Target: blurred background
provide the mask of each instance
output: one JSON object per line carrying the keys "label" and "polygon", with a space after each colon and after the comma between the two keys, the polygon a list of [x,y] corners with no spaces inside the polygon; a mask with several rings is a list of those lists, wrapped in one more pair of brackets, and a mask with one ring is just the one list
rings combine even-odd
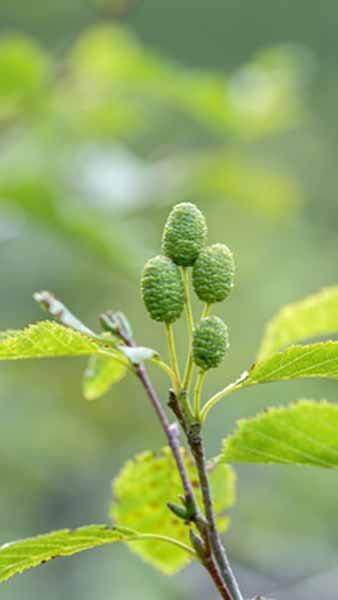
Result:
{"label": "blurred background", "polygon": [[[230,381],[252,362],[265,323],[281,306],[338,280],[338,169],[338,105],[337,36],[338,5],[335,1],[237,0],[78,0],[47,3],[41,1],[2,0],[0,10],[0,329],[16,328],[45,317],[31,299],[35,289],[53,290],[89,326],[95,328],[102,309],[122,309],[131,317],[138,342],[165,351],[162,327],[149,321],[139,297],[139,274],[146,259],[158,252],[162,227],[171,206],[181,200],[196,201],[208,218],[211,242],[224,241],[234,250],[238,262],[237,285],[231,299],[219,310],[231,328],[232,352],[223,369],[208,377],[207,392],[213,392]],[[58,528],[105,521],[110,501],[110,481],[128,457],[146,448],[157,449],[165,442],[155,418],[135,380],[128,378],[95,403],[84,401],[81,382],[85,361],[72,359],[2,363],[0,381],[0,536],[2,542]],[[338,582],[338,474],[306,468],[254,466],[238,468],[238,501],[231,513],[232,528],[226,535],[226,544],[247,597],[258,593],[281,600],[334,600]],[[4,600],[77,598],[83,600],[172,600],[217,598],[202,570],[190,567],[174,578],[163,577],[119,545],[56,561],[16,579],[1,589]],[[337,399],[337,384],[301,381],[243,391],[221,404],[210,417],[207,434],[210,456],[218,452],[222,438],[241,416],[251,416],[266,406],[288,403],[300,397]],[[159,392],[166,395],[166,380],[156,371],[152,372]]]}

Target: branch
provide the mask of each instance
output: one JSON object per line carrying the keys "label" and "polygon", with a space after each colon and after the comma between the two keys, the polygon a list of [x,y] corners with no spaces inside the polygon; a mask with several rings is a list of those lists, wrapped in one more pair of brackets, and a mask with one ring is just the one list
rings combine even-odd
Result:
{"label": "branch", "polygon": [[[202,563],[210,575],[222,597],[225,600],[237,600],[230,595],[224,582],[218,566],[214,558],[209,542],[209,537],[204,517],[200,512],[190,479],[181,454],[177,431],[170,423],[155,391],[152,385],[146,370],[143,364],[135,367],[136,374],[143,386],[157,415],[165,434],[175,460],[182,483],[185,495],[186,506],[192,507],[192,514],[191,521],[195,523],[202,537],[205,544],[203,556],[200,556]],[[178,412],[176,414],[182,426],[185,422],[185,415],[180,411],[175,394],[171,391],[170,396],[169,405],[177,407]],[[136,344],[121,328],[118,333],[125,344],[132,347]]]}
{"label": "branch", "polygon": [[185,467],[179,446],[177,433],[173,427],[171,426],[162,406],[150,381],[144,366],[141,365],[136,368],[136,373],[142,384],[153,406],[165,433],[170,447],[174,456],[176,463],[182,482],[186,498],[190,505],[194,506],[195,512],[198,513],[198,508],[192,486]]}
{"label": "branch", "polygon": [[[214,549],[215,558],[213,555],[212,535],[204,518],[200,511],[187,470],[184,463],[180,449],[177,430],[170,423],[155,390],[152,385],[144,365],[141,364],[135,367],[135,371],[146,392],[157,415],[165,434],[175,460],[182,483],[185,495],[185,500],[186,506],[192,509],[191,521],[195,523],[202,538],[203,550],[194,547],[200,557],[203,564],[209,573],[221,595],[224,600],[243,600],[240,594],[236,596],[231,594],[224,576],[219,567],[218,560],[216,562],[217,555]],[[179,403],[175,393],[171,391],[170,393],[169,404],[177,417],[187,436],[188,440],[191,438],[190,433],[191,429],[188,423],[187,416]],[[135,346],[135,342],[122,328],[118,326],[118,334],[127,346],[131,347]],[[202,481],[197,462],[196,457],[195,458],[201,482],[203,499],[204,495]],[[205,467],[205,473],[209,491],[209,497],[211,498],[208,479]],[[191,539],[195,539],[191,530]],[[211,505],[212,515],[213,515],[212,503]],[[212,522],[215,524],[214,517]],[[215,525],[215,529],[217,535],[217,530]],[[207,518],[208,513],[206,509]]]}
{"label": "branch", "polygon": [[199,510],[195,496],[182,456],[178,440],[177,432],[174,427],[170,424],[143,365],[137,367],[136,371],[137,375],[145,389],[160,421],[163,429],[165,433],[176,463],[182,482],[185,494],[185,499],[186,505],[193,507],[193,513],[191,520],[196,523],[197,527],[206,543],[206,552],[202,559],[203,564],[209,573],[221,595],[224,600],[242,600],[242,598],[229,595],[228,589],[223,580],[217,564],[210,549],[208,542],[208,535],[205,521]]}
{"label": "branch", "polygon": [[224,548],[217,528],[212,496],[207,470],[204,444],[202,436],[201,427],[201,423],[195,423],[190,428],[188,435],[188,440],[191,451],[194,457],[199,477],[204,507],[208,523],[208,528],[209,540],[216,559],[228,591],[229,595],[232,600],[243,600],[241,593]]}

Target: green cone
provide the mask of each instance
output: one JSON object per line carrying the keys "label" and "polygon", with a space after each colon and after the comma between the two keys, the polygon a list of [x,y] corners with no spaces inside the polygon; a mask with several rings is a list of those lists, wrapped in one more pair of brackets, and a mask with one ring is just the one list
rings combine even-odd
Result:
{"label": "green cone", "polygon": [[162,241],[162,250],[164,254],[172,259],[177,264],[183,266],[189,266],[193,265],[202,249],[205,245],[207,237],[207,226],[204,216],[196,206],[190,203],[181,203],[174,207],[169,216],[164,229]]}
{"label": "green cone", "polygon": [[143,300],[147,310],[151,318],[156,321],[171,323],[180,317],[184,307],[184,293],[182,279],[180,271],[176,264],[170,258],[163,256],[156,256],[148,261],[145,265],[141,281],[141,288]]}
{"label": "green cone", "polygon": [[226,245],[218,243],[203,249],[195,263],[193,269],[193,283],[194,289],[198,297],[203,301],[209,304],[220,302],[227,298],[233,287],[234,283],[235,265],[233,255],[229,248]]}
{"label": "green cone", "polygon": [[201,320],[194,333],[193,340],[193,357],[194,361],[202,370],[206,370],[218,367],[224,358],[229,346],[228,328],[222,320],[216,316],[212,316]]}

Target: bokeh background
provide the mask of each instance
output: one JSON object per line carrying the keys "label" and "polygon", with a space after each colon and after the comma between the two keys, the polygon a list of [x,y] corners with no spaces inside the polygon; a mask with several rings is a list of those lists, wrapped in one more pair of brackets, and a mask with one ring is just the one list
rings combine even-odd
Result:
{"label": "bokeh background", "polygon": [[[93,328],[102,309],[123,309],[132,319],[138,342],[165,351],[162,328],[149,320],[140,301],[138,279],[144,261],[158,251],[161,229],[170,206],[181,200],[194,200],[207,214],[211,241],[224,241],[235,251],[238,267],[237,286],[230,300],[219,310],[231,328],[232,352],[224,367],[208,378],[207,391],[212,392],[231,380],[252,362],[266,320],[282,305],[337,281],[338,159],[337,3],[332,0],[273,0],[208,0],[78,0],[49,3],[38,1],[2,0],[0,8],[0,328],[18,328],[43,316],[31,298],[34,290],[44,288],[55,292],[78,316]],[[0,371],[0,536],[2,542],[59,528],[106,521],[110,497],[110,481],[128,457],[146,448],[159,448],[164,442],[156,420],[136,382],[128,378],[95,403],[83,400],[81,384],[84,360],[61,359],[1,364]],[[247,597],[258,593],[281,600],[334,600],[338,582],[338,474],[306,468],[254,466],[238,468],[238,501],[231,513],[232,526],[225,541]],[[56,561],[14,580],[0,590],[4,600],[38,600],[44,598],[170,600],[217,598],[202,570],[190,567],[174,579],[161,576],[119,545]],[[288,403],[300,397],[337,399],[336,383],[302,382],[269,385],[242,392],[217,407],[210,419],[207,433],[210,456],[217,452],[223,437],[241,416],[250,416],[266,406]],[[166,395],[166,380],[154,370],[153,378],[161,394]]]}

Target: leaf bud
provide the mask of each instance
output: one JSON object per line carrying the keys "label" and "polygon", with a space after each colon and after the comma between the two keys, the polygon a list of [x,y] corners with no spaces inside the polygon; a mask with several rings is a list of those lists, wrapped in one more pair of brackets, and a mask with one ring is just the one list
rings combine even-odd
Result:
{"label": "leaf bud", "polygon": [[185,508],[176,504],[171,502],[167,502],[167,506],[172,513],[179,518],[185,521],[189,521],[190,518]]}
{"label": "leaf bud", "polygon": [[212,368],[217,368],[225,357],[229,347],[228,329],[224,322],[218,316],[211,316],[201,320],[194,332],[193,341],[193,357],[195,364],[205,371]]}
{"label": "leaf bud", "polygon": [[144,268],[141,281],[141,290],[144,303],[151,318],[156,321],[171,323],[179,318],[184,308],[184,291],[181,273],[177,265],[169,258],[165,256],[156,256],[148,261]]}
{"label": "leaf bud", "polygon": [[164,254],[172,259],[177,264],[185,267],[193,265],[202,249],[205,245],[207,237],[207,227],[205,218],[201,211],[193,204],[189,203],[182,203],[175,206],[169,215],[166,223],[164,229],[162,241],[162,250]]}
{"label": "leaf bud", "polygon": [[193,546],[198,555],[201,559],[202,561],[205,560],[206,556],[206,550],[205,545],[201,538],[191,529],[190,528],[189,533],[190,539]]}
{"label": "leaf bud", "polygon": [[230,249],[224,244],[217,243],[202,250],[193,267],[193,287],[199,299],[209,304],[220,302],[226,299],[232,290],[234,283],[235,265],[233,255]]}

